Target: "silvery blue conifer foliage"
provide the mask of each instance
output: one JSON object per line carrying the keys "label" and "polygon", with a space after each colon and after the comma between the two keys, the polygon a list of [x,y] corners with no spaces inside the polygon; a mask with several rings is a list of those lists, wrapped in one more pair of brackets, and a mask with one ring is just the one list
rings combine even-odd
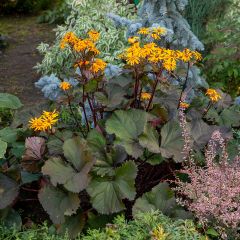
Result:
{"label": "silvery blue conifer foliage", "polygon": [[[50,74],[52,75],[47,75],[40,78],[35,84],[36,87],[40,89],[43,93],[45,98],[47,98],[53,101],[55,101],[60,97],[61,97],[63,93],[61,89],[60,90],[60,86],[61,80],[54,74]],[[105,75],[108,79],[121,74],[122,70],[121,68],[116,65],[108,64],[105,70]],[[72,78],[68,79],[64,79],[64,81],[69,82],[72,86],[76,86],[78,85],[78,81],[76,79]],[[79,69],[77,67],[76,72],[77,74],[81,74]]]}
{"label": "silvery blue conifer foliage", "polygon": [[190,25],[188,23],[184,18],[181,13],[185,8],[188,2],[187,0],[143,0],[143,1],[138,10],[138,18],[135,20],[131,20],[119,16],[114,14],[108,14],[109,17],[114,20],[117,27],[128,27],[127,37],[134,35],[136,35],[137,31],[142,27],[153,27],[160,26],[165,28],[168,30],[166,35],[164,38],[165,42],[170,43],[172,47],[179,49],[185,48],[189,48],[193,50],[203,50],[204,48],[203,44],[199,40],[190,29]]}
{"label": "silvery blue conifer foliage", "polygon": [[[47,98],[53,101],[56,101],[63,93],[60,87],[61,80],[53,74],[49,75],[51,76],[44,76],[39,79],[35,84],[36,87],[40,89],[43,93],[45,98]],[[64,79],[64,81],[69,82],[72,86],[76,86],[78,84],[77,80],[76,80],[72,78],[68,79]]]}

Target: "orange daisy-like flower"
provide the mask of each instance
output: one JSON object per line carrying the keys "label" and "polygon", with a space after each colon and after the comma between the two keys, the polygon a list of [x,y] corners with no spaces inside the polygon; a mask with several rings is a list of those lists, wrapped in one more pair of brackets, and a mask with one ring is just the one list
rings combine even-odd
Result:
{"label": "orange daisy-like flower", "polygon": [[220,94],[214,89],[208,89],[206,93],[206,94],[210,99],[212,102],[217,102],[222,98]]}
{"label": "orange daisy-like flower", "polygon": [[66,91],[70,89],[71,88],[71,84],[68,82],[64,82],[66,81],[60,83],[60,88],[64,91]]}
{"label": "orange daisy-like flower", "polygon": [[202,60],[202,56],[201,53],[197,52],[198,51],[193,51],[193,55],[197,61],[201,61]]}
{"label": "orange daisy-like flower", "polygon": [[40,117],[38,118],[31,118],[29,122],[29,127],[35,131],[46,131],[53,128],[52,127],[52,126],[57,123],[59,114],[55,109],[53,112],[50,112],[44,111]]}
{"label": "orange daisy-like flower", "polygon": [[101,59],[97,59],[99,58],[95,59],[93,63],[92,64],[92,65],[90,69],[93,73],[98,73],[100,71],[104,71],[107,65],[108,64]]}
{"label": "orange daisy-like flower", "polygon": [[149,28],[140,28],[138,32],[138,34],[144,35],[148,35],[149,33]]}
{"label": "orange daisy-like flower", "polygon": [[161,27],[155,27],[154,29],[153,27],[153,32],[159,35],[163,35],[166,34],[167,30],[165,28]]}
{"label": "orange daisy-like flower", "polygon": [[159,34],[153,32],[151,35],[152,38],[156,40],[159,40],[160,38]]}
{"label": "orange daisy-like flower", "polygon": [[63,49],[68,45],[66,44],[74,45],[78,40],[78,39],[74,33],[72,32],[67,32],[64,36],[60,43],[60,48]]}
{"label": "orange daisy-like flower", "polygon": [[191,59],[193,55],[193,52],[192,51],[188,49],[184,49],[181,53],[181,60],[185,62],[189,62]]}
{"label": "orange daisy-like flower", "polygon": [[177,63],[175,59],[173,58],[169,58],[165,60],[164,59],[163,66],[167,71],[174,71],[176,69],[177,65]]}
{"label": "orange daisy-like flower", "polygon": [[90,39],[94,42],[98,41],[100,36],[100,33],[94,30],[90,30],[88,33]]}
{"label": "orange daisy-like flower", "polygon": [[45,131],[45,128],[42,118],[38,118],[34,117],[36,118],[31,118],[29,122],[29,124],[30,128],[34,130],[35,131]]}
{"label": "orange daisy-like flower", "polygon": [[135,36],[131,37],[129,37],[128,40],[129,43],[132,44],[133,44],[139,41],[139,37]]}
{"label": "orange daisy-like flower", "polygon": [[142,92],[141,95],[141,100],[149,100],[151,98],[151,94],[146,92]]}

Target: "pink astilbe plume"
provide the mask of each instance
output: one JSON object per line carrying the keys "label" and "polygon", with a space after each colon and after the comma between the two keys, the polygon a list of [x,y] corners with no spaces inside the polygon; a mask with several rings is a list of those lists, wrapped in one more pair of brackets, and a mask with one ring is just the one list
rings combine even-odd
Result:
{"label": "pink astilbe plume", "polygon": [[205,152],[206,165],[204,168],[196,166],[194,163],[184,168],[181,172],[186,174],[189,176],[190,182],[183,182],[177,179],[177,186],[176,190],[181,198],[178,199],[180,203],[187,207],[190,211],[194,212],[197,217],[201,222],[206,223],[210,222],[216,226],[226,229],[236,230],[240,223],[240,158],[236,157],[231,163],[228,157],[225,140],[222,137],[220,131],[214,131]]}
{"label": "pink astilbe plume", "polygon": [[184,161],[189,161],[191,164],[192,160],[192,152],[191,139],[189,131],[187,124],[186,116],[184,112],[185,109],[180,107],[179,110],[179,123],[182,130],[182,136],[184,140],[183,152],[182,150],[182,152]]}

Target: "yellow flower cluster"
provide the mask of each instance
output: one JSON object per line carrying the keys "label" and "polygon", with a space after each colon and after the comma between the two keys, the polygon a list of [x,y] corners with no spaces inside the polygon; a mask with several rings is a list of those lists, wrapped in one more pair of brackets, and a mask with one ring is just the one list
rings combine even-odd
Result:
{"label": "yellow flower cluster", "polygon": [[206,93],[206,94],[210,99],[211,101],[215,103],[216,102],[217,102],[222,98],[220,94],[214,89],[208,89]]}
{"label": "yellow flower cluster", "polygon": [[141,100],[149,100],[151,98],[151,94],[146,92],[142,92],[141,95]]}
{"label": "yellow flower cluster", "polygon": [[132,44],[133,44],[139,41],[139,37],[133,36],[134,37],[129,37],[128,40],[129,43]]}
{"label": "yellow flower cluster", "polygon": [[167,31],[166,30],[165,28],[159,27],[155,27],[153,28],[140,28],[138,32],[138,34],[143,35],[147,35],[152,37],[150,38],[153,38],[155,40],[159,40],[162,38],[159,36],[164,35],[165,35]]}
{"label": "yellow flower cluster", "polygon": [[148,62],[152,64],[157,64],[161,63],[165,70],[172,71],[176,69],[177,65],[177,61],[189,62],[189,61],[193,60],[198,61],[196,60],[201,60],[201,54],[196,51],[192,51],[188,49],[184,49],[183,51],[168,49],[162,48],[157,46],[157,44],[152,42],[150,43],[145,44],[141,47],[140,42],[138,42],[136,38],[132,37],[131,39],[132,45],[123,52],[124,53],[119,56],[123,59],[126,60],[127,64],[131,66],[133,66]]}
{"label": "yellow flower cluster", "polygon": [[73,45],[77,42],[78,38],[76,36],[73,32],[69,32],[65,34],[61,42],[60,43],[60,48],[63,49],[69,44]]}
{"label": "yellow flower cluster", "polygon": [[92,30],[88,32],[88,34],[89,38],[83,39],[78,38],[73,32],[70,32],[66,33],[62,40],[60,44],[60,48],[63,49],[68,45],[69,45],[77,52],[83,52],[87,51],[92,52],[95,54],[99,54],[101,52],[96,48],[95,43],[99,38],[99,33],[93,30]]}
{"label": "yellow flower cluster", "polygon": [[57,123],[59,114],[55,109],[53,112],[50,112],[44,111],[40,117],[38,118],[31,118],[29,122],[29,127],[35,131],[46,131],[52,128],[53,125]]}
{"label": "yellow flower cluster", "polygon": [[[136,66],[136,65],[149,63],[153,64],[157,64],[161,63],[164,69],[168,71],[172,71],[176,69],[178,61],[188,62],[193,61],[198,61],[202,59],[202,57],[200,53],[196,51],[192,51],[188,49],[184,49],[183,51],[168,49],[160,47],[154,42],[146,43],[141,46],[140,42],[140,38],[137,36],[132,36],[127,40],[132,45],[126,49],[120,56],[120,57],[126,61],[128,65],[132,66]],[[160,36],[166,34],[166,28],[157,27],[155,28],[141,28],[138,32],[139,35],[146,35],[151,37],[156,40],[160,39]]]}
{"label": "yellow flower cluster", "polygon": [[[102,60],[94,57],[100,53],[100,52],[96,47],[95,43],[99,40],[100,35],[97,31],[93,30],[92,30],[88,32],[88,37],[90,38],[82,39],[78,38],[74,33],[70,32],[66,33],[61,42],[60,46],[62,49],[66,47],[66,45],[71,45],[72,49],[79,53],[79,58],[74,65],[74,67],[80,67],[90,71],[95,74],[104,71],[107,65],[107,63]],[[67,90],[71,87],[64,84],[60,87],[64,90]]]}
{"label": "yellow flower cluster", "polygon": [[196,59],[194,60],[198,61],[202,60],[202,57],[200,53],[196,51],[192,51],[188,49],[185,49],[181,52],[180,50],[179,53],[178,52],[180,60],[185,61],[183,62],[188,62],[192,60],[192,59]]}
{"label": "yellow flower cluster", "polygon": [[98,73],[100,71],[104,71],[107,65],[102,59],[99,59],[98,58],[94,59],[94,60],[91,67],[90,66],[90,70],[94,73]]}
{"label": "yellow flower cluster", "polygon": [[66,91],[70,89],[71,88],[71,84],[67,82],[63,81],[65,82],[61,82],[60,84],[60,88],[64,91]]}

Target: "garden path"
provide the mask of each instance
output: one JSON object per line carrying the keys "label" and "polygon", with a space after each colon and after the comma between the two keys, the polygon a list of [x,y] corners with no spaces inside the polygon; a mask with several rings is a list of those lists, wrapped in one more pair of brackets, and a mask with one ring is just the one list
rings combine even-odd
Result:
{"label": "garden path", "polygon": [[41,42],[51,43],[54,38],[54,33],[52,30],[53,27],[46,24],[38,24],[36,17],[29,16],[19,17],[8,17],[0,18],[0,32],[7,35],[9,38],[9,46],[0,56],[0,92],[5,92],[17,95],[25,105],[34,105],[45,101],[40,91],[35,88],[34,84],[40,76],[33,67],[35,66],[37,62],[41,61],[41,57],[36,48]]}

